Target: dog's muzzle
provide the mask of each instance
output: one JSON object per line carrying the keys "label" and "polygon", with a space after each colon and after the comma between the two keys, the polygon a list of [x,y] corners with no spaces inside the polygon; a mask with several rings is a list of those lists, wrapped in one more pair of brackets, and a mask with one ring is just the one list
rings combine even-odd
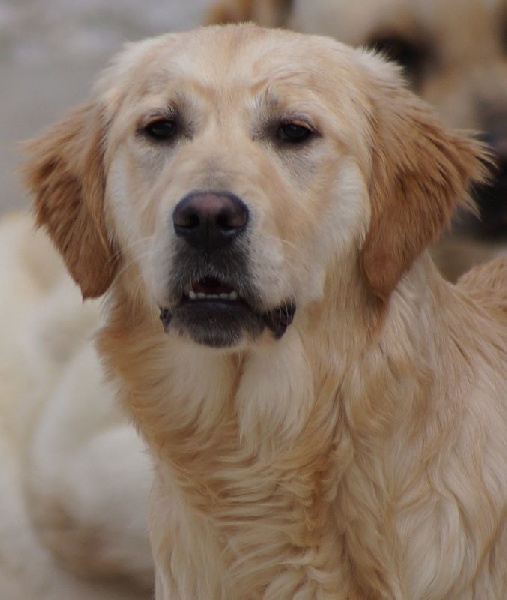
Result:
{"label": "dog's muzzle", "polygon": [[227,192],[206,192],[193,192],[182,199],[177,205],[172,216],[172,223],[176,237],[174,265],[170,277],[170,303],[161,308],[160,316],[166,332],[173,331],[189,336],[198,343],[216,348],[236,347],[243,339],[256,340],[267,328],[276,339],[281,338],[294,319],[296,305],[291,299],[273,308],[264,308],[262,290],[257,289],[250,271],[248,258],[249,250],[248,228],[250,217],[248,207],[236,196]]}

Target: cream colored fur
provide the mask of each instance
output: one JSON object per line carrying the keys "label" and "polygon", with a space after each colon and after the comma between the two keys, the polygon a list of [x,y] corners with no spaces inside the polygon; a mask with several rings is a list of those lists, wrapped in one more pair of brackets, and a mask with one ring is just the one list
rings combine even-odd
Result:
{"label": "cream colored fur", "polygon": [[[507,596],[507,267],[503,259],[474,270],[457,287],[442,280],[426,251],[472,183],[485,177],[482,146],[446,129],[423,103],[403,88],[396,69],[375,56],[322,38],[245,26],[207,29],[157,38],[127,48],[104,74],[90,101],[32,142],[25,170],[40,224],[48,231],[85,296],[106,294],[105,323],[98,345],[118,394],[149,446],[156,472],[149,524],[157,574],[156,600],[326,600],[501,600]],[[294,321],[279,340],[266,330],[259,336],[245,335],[222,350],[196,344],[185,330],[159,324],[159,305],[177,311],[178,305],[169,293],[179,263],[172,214],[181,199],[194,190],[224,190],[238,195],[249,209],[245,279],[251,278],[259,292],[257,310],[269,311],[290,297],[297,307]],[[278,132],[287,123],[312,129],[312,137],[300,145],[283,145]],[[175,124],[174,138],[153,140],[145,127],[162,119]]]}
{"label": "cream colored fur", "polygon": [[115,404],[104,382],[92,340],[99,318],[99,303],[82,304],[78,290],[67,275],[57,254],[42,233],[35,233],[33,218],[20,213],[7,216],[0,225],[0,318],[2,334],[0,345],[0,596],[8,600],[123,600],[148,598],[152,580],[152,567],[146,532],[144,507],[150,483],[150,470],[141,444]]}

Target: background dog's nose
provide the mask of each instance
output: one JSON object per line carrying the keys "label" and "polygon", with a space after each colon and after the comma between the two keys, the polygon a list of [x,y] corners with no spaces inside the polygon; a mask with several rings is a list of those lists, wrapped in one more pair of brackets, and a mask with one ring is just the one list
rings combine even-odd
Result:
{"label": "background dog's nose", "polygon": [[248,210],[245,204],[235,195],[227,193],[209,191],[211,192],[195,192],[188,195],[179,202],[174,210],[172,218],[176,234],[182,237],[193,247],[211,250],[221,248],[232,242],[246,227],[248,220]]}

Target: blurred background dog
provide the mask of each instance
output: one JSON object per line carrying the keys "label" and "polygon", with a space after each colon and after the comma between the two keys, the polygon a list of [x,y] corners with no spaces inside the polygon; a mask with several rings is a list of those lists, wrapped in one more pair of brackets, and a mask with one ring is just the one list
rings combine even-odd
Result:
{"label": "blurred background dog", "polygon": [[267,26],[287,27],[308,33],[328,35],[355,46],[366,46],[377,50],[400,65],[411,88],[435,107],[446,122],[454,127],[477,132],[489,146],[497,166],[497,170],[490,184],[476,189],[474,195],[480,215],[461,211],[455,218],[452,233],[446,235],[435,249],[434,256],[446,276],[453,280],[472,266],[505,249],[507,240],[507,0],[354,0],[225,0],[214,5],[207,14],[210,24],[253,20]]}

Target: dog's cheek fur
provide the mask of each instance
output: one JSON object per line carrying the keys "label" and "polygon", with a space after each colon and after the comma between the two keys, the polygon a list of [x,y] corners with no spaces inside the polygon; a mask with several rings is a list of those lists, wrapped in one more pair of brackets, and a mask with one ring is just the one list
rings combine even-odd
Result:
{"label": "dog's cheek fur", "polygon": [[[372,170],[370,192],[372,214],[370,227],[361,254],[362,269],[371,290],[382,303],[386,301],[400,279],[424,248],[434,241],[449,223],[455,207],[461,202],[467,203],[469,188],[473,182],[480,182],[486,179],[488,158],[482,145],[445,129],[420,99],[400,85],[396,73],[385,73],[390,67],[378,62],[378,70],[383,77],[376,96],[371,99],[373,109],[371,118],[372,140]],[[376,57],[367,55],[370,60]]]}
{"label": "dog's cheek fur", "polygon": [[21,170],[35,198],[34,208],[38,225],[44,227],[65,260],[68,270],[80,288],[84,298],[98,297],[108,289],[116,273],[118,256],[106,232],[104,209],[105,176],[103,163],[104,131],[102,112],[95,104],[90,103],[77,108],[61,121],[24,146],[29,158]]}

